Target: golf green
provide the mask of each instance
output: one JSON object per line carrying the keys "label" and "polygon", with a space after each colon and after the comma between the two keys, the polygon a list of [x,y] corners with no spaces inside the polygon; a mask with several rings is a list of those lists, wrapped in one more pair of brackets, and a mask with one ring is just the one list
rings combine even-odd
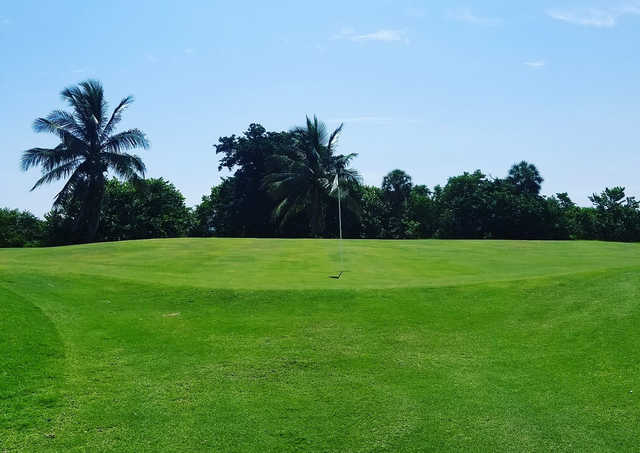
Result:
{"label": "golf green", "polygon": [[[95,244],[55,248],[0,250],[0,451],[275,451],[581,451],[604,452],[637,451],[640,440],[640,245],[588,242],[448,241],[344,241],[344,269],[342,269],[336,240],[174,239]],[[344,270],[341,279],[329,278]]]}

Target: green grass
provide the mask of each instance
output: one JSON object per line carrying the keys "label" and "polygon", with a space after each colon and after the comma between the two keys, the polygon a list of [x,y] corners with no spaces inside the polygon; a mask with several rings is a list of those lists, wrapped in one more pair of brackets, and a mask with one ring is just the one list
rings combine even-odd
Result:
{"label": "green grass", "polygon": [[45,249],[0,249],[0,451],[392,451],[638,451],[640,428],[640,245],[574,242],[430,241],[346,241],[345,273],[340,280],[330,279],[338,263],[336,241],[306,240],[182,239],[115,243]]}

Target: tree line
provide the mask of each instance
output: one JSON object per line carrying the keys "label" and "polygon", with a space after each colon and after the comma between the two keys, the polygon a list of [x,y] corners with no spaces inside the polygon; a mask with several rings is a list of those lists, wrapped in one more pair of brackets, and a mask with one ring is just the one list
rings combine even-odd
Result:
{"label": "tree line", "polygon": [[564,192],[545,197],[540,192],[543,179],[535,165],[523,161],[512,166],[505,178],[491,178],[478,170],[449,178],[444,186],[429,187],[413,183],[411,176],[402,170],[394,170],[385,176],[380,187],[363,184],[360,175],[351,165],[356,154],[337,154],[337,148],[342,126],[332,131],[316,118],[307,118],[305,125],[288,131],[272,132],[257,124],[251,124],[243,134],[220,137],[214,148],[220,159],[219,171],[225,168],[232,173],[211,189],[193,209],[187,207],[183,196],[175,186],[163,178],[144,179],[146,169],[141,158],[128,152],[136,148],[148,148],[149,143],[144,133],[136,128],[117,133],[115,129],[133,98],[124,98],[109,115],[101,84],[96,81],[88,81],[62,91],[62,96],[72,109],[72,113],[58,110],[34,122],[35,131],[55,134],[61,143],[54,148],[34,148],[22,153],[23,170],[39,166],[43,173],[32,189],[62,178],[66,182],[43,220],[19,210],[0,209],[0,247],[13,247],[190,236],[201,237],[337,237],[338,223],[336,180],[340,183],[344,236],[348,238],[406,239],[430,238],[485,239],[591,239],[613,241],[640,241],[640,202],[626,195],[623,187],[608,188],[591,196],[592,207],[579,207]]}

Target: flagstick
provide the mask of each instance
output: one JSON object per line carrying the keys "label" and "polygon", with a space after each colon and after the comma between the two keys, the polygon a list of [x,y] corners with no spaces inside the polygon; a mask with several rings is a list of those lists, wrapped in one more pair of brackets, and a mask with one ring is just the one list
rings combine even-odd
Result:
{"label": "flagstick", "polygon": [[339,245],[340,263],[341,267],[340,272],[342,273],[344,270],[343,256],[342,243],[342,231],[341,208],[341,194],[338,175],[336,175],[338,194],[338,199],[339,221]]}

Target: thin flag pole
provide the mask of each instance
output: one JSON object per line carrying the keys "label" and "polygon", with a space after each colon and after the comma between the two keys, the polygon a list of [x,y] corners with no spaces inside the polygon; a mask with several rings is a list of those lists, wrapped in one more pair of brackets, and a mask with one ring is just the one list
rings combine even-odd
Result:
{"label": "thin flag pole", "polygon": [[342,232],[341,204],[341,194],[339,182],[339,177],[337,173],[336,176],[337,185],[338,193],[338,200],[339,222],[339,244],[340,266],[341,266],[340,270],[341,274],[344,270],[344,268],[342,242],[343,237]]}

